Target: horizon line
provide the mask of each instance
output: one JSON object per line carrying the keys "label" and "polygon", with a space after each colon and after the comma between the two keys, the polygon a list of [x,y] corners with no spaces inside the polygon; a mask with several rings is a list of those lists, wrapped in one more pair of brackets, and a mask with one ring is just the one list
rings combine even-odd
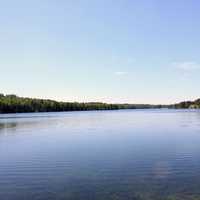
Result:
{"label": "horizon line", "polygon": [[8,96],[11,95],[21,98],[26,98],[42,100],[49,100],[58,102],[62,102],[67,103],[67,102],[72,103],[96,103],[113,104],[121,104],[138,105],[171,105],[183,102],[192,102],[197,100],[200,99],[200,98],[197,98],[189,100],[188,99],[186,100],[179,101],[171,103],[132,103],[124,102],[118,103],[120,102],[98,101],[81,101],[65,100],[61,100],[53,98],[49,97],[51,98],[45,97],[41,97],[27,96],[10,93],[9,95],[9,93],[5,94],[6,93],[0,93],[0,95]]}

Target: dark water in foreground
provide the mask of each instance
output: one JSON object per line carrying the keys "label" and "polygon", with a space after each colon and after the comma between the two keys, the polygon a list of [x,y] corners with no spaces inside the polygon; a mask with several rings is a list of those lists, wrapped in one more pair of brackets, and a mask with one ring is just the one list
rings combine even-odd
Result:
{"label": "dark water in foreground", "polygon": [[0,115],[0,200],[176,200],[200,200],[200,111],[168,110],[124,110],[122,111],[104,111],[56,113],[28,114]]}

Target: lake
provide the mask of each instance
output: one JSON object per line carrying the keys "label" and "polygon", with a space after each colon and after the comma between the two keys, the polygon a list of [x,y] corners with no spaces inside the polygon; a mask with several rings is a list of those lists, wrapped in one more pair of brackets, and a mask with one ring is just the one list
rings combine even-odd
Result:
{"label": "lake", "polygon": [[10,114],[0,115],[0,200],[45,200],[200,200],[200,111],[196,110],[150,110],[133,110],[99,111],[70,112],[56,113]]}

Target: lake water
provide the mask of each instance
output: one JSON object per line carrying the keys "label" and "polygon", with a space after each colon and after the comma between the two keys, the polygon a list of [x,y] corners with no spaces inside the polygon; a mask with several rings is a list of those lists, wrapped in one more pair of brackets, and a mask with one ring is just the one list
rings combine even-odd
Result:
{"label": "lake water", "polygon": [[118,111],[96,111],[52,113],[18,114],[0,115],[0,200],[114,200],[200,200],[200,111],[188,110],[120,110]]}

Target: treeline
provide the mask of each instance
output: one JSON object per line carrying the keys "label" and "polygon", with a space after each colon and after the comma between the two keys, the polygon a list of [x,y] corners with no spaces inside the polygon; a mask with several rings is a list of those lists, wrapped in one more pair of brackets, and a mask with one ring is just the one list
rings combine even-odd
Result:
{"label": "treeline", "polygon": [[97,110],[107,110],[128,109],[141,109],[162,108],[187,109],[200,109],[200,99],[198,99],[194,101],[186,101],[175,104],[169,105],[161,105],[139,104],[112,104],[97,102],[82,103],[74,102],[60,102],[52,100],[41,99],[29,98],[19,97],[15,95],[8,95],[0,94],[0,113],[16,113],[37,112],[49,112],[70,111],[76,111]]}
{"label": "treeline", "polygon": [[180,109],[200,109],[200,99],[198,99],[194,101],[184,101],[170,106],[171,108]]}
{"label": "treeline", "polygon": [[135,104],[111,104],[96,102],[83,103],[73,102],[60,102],[52,100],[28,98],[19,97],[15,95],[8,95],[0,94],[0,113],[16,113],[37,112],[48,112],[69,111],[76,111],[97,110],[106,110],[127,109],[133,109],[154,108],[160,108],[161,106],[162,105],[157,105]]}

